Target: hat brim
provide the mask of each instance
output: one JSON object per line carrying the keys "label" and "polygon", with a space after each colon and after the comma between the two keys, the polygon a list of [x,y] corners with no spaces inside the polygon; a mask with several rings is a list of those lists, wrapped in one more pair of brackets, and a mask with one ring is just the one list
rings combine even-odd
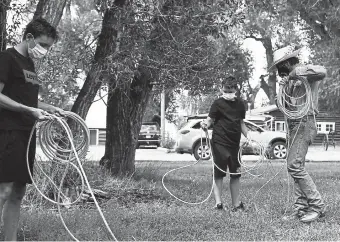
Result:
{"label": "hat brim", "polygon": [[277,65],[282,62],[291,58],[296,57],[298,56],[302,49],[301,47],[300,49],[296,50],[289,54],[274,62],[268,69],[269,72],[276,70],[276,65]]}

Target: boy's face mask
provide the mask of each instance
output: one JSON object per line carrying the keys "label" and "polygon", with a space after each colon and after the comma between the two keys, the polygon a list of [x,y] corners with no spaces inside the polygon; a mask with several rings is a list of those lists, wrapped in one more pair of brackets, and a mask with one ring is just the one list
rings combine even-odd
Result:
{"label": "boy's face mask", "polygon": [[231,101],[235,100],[237,96],[236,97],[236,92],[237,92],[236,88],[230,88],[222,90],[222,98],[226,99],[227,100]]}
{"label": "boy's face mask", "polygon": [[232,92],[234,93],[224,93],[223,92],[222,97],[227,100],[232,101],[236,99],[236,92]]}
{"label": "boy's face mask", "polygon": [[[34,36],[30,33],[28,33],[27,36],[27,41],[28,53],[31,58],[40,59],[44,57],[47,54],[48,50],[43,47],[38,43],[35,41]],[[30,43],[32,42],[33,39],[34,44],[35,44],[33,48],[30,47]]]}
{"label": "boy's face mask", "polygon": [[44,57],[47,53],[48,51],[44,48],[38,43],[35,42],[35,41],[34,39],[35,44],[36,45],[32,48],[31,49],[28,44],[28,48],[28,53],[31,58],[40,59]]}

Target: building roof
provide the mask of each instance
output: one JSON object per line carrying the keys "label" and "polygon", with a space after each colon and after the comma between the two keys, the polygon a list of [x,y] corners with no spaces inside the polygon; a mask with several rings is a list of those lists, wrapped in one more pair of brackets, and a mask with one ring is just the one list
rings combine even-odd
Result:
{"label": "building roof", "polygon": [[278,110],[278,107],[275,105],[270,105],[268,106],[262,107],[250,110],[251,111],[247,111],[247,114],[252,115],[261,115],[270,113],[270,112]]}
{"label": "building roof", "polygon": [[[246,115],[246,119],[252,121],[266,121],[267,119],[272,117],[272,116],[259,113],[253,113],[253,110],[251,113],[247,112]],[[206,114],[200,114],[189,116],[187,116],[187,120],[194,119],[198,119],[202,118],[203,119],[207,118],[208,114],[209,113],[204,113]]]}

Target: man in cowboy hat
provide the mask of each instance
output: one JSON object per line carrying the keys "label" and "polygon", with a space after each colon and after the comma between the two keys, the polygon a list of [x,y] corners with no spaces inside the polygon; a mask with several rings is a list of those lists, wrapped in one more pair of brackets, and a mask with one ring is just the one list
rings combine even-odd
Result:
{"label": "man in cowboy hat", "polygon": [[313,65],[300,65],[298,56],[302,49],[295,50],[291,47],[285,47],[274,52],[274,56],[273,65],[268,69],[275,72],[276,68],[281,79],[278,84],[285,86],[287,92],[296,97],[296,93],[306,92],[300,82],[296,82],[296,77],[301,76],[306,78],[311,88],[311,107],[306,116],[298,120],[287,119],[288,129],[288,143],[289,147],[287,159],[287,170],[294,180],[294,187],[296,199],[294,206],[293,214],[284,217],[284,220],[298,219],[302,222],[308,223],[317,220],[319,217],[324,215],[324,203],[319,193],[313,180],[305,169],[305,157],[307,153],[309,144],[311,144],[317,133],[315,117],[318,113],[318,97],[319,81],[323,80],[326,76],[326,70],[323,66]]}
{"label": "man in cowboy hat", "polygon": [[215,208],[219,210],[223,210],[223,206],[221,198],[223,179],[226,175],[227,168],[229,168],[230,174],[230,190],[233,207],[231,211],[236,212],[245,210],[244,204],[240,200],[240,164],[238,160],[238,153],[240,144],[241,132],[247,138],[247,128],[243,120],[245,117],[246,111],[243,101],[237,97],[236,93],[238,88],[236,79],[232,76],[230,76],[223,80],[221,86],[222,96],[216,100],[215,100],[210,109],[209,115],[205,121],[201,123],[201,128],[206,129],[214,123],[211,146],[215,165],[214,168],[214,192],[216,204]]}

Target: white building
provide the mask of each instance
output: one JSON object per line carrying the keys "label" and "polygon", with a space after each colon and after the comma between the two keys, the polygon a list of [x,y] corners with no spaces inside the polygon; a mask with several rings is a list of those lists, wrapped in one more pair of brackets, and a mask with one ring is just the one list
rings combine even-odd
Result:
{"label": "white building", "polygon": [[[96,96],[95,101],[91,106],[85,120],[86,124],[90,130],[90,145],[104,145],[106,137],[106,119],[107,107],[105,103],[107,103],[107,97],[102,92],[102,98],[98,95]],[[177,128],[175,124],[171,123],[166,120],[165,125],[165,137],[173,139],[176,139],[177,132]]]}

